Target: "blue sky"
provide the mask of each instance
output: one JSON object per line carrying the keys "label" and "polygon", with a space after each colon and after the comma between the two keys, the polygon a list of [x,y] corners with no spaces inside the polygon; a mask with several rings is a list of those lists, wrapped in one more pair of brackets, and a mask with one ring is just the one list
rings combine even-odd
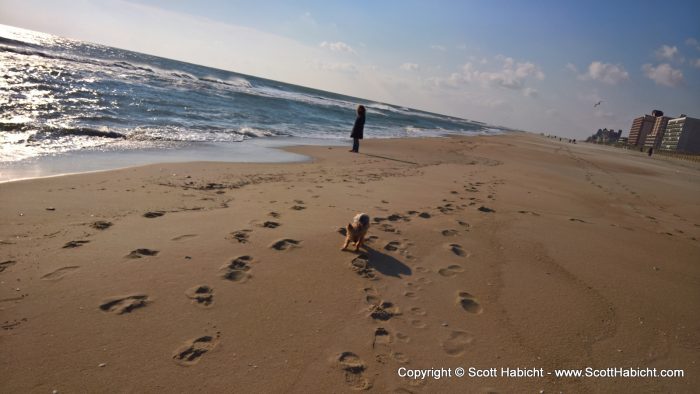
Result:
{"label": "blue sky", "polygon": [[[581,138],[604,126],[628,131],[633,118],[657,108],[673,116],[683,113],[700,118],[700,2],[690,1],[590,1],[586,2],[542,1],[361,1],[343,2],[317,1],[285,1],[81,0],[70,1],[0,0],[0,23],[46,32],[375,100],[529,130]],[[603,103],[594,109],[593,104],[602,99]]]}

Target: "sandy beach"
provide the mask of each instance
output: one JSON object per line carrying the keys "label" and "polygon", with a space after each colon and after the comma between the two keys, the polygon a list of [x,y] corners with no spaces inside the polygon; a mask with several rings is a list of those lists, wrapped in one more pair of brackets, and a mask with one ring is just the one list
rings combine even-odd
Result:
{"label": "sandy beach", "polygon": [[[557,142],[532,134],[510,133],[499,136],[364,140],[360,154],[347,153],[348,147],[305,146],[287,149],[314,158],[311,162],[282,164],[174,163],[0,184],[0,392],[58,393],[87,392],[347,392],[362,390],[379,393],[536,392],[696,392],[700,386],[700,204],[700,165],[605,147]],[[554,377],[553,370],[588,368],[683,370],[684,377]],[[339,231],[360,211],[371,216],[368,244],[357,253],[339,250],[345,238]],[[457,368],[542,370],[544,377],[454,377]],[[452,377],[417,379],[398,376],[400,370],[451,368]]]}

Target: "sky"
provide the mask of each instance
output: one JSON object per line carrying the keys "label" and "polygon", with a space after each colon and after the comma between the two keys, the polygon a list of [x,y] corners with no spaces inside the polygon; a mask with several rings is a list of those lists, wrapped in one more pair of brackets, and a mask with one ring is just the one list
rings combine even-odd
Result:
{"label": "sky", "polygon": [[412,1],[301,1],[69,0],[0,0],[0,24],[5,24],[353,96],[530,131],[583,139],[600,128],[622,129],[627,135],[633,119],[658,108],[673,117],[683,114],[700,118],[700,1]]}

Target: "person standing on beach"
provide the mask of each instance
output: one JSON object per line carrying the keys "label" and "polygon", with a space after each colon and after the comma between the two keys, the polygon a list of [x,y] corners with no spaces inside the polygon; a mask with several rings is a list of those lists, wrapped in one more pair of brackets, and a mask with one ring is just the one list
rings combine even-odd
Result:
{"label": "person standing on beach", "polygon": [[358,153],[359,149],[359,140],[363,138],[363,133],[365,121],[365,117],[366,109],[362,104],[357,107],[357,116],[353,128],[351,135],[351,138],[353,138],[353,146],[350,152]]}

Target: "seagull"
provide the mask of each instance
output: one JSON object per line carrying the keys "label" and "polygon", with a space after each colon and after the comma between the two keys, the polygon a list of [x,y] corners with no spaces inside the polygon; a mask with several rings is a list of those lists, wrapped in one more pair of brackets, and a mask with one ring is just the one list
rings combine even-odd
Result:
{"label": "seagull", "polygon": [[596,107],[600,105],[603,101],[604,100],[602,100],[598,101],[597,103],[595,103],[593,107],[595,108]]}

